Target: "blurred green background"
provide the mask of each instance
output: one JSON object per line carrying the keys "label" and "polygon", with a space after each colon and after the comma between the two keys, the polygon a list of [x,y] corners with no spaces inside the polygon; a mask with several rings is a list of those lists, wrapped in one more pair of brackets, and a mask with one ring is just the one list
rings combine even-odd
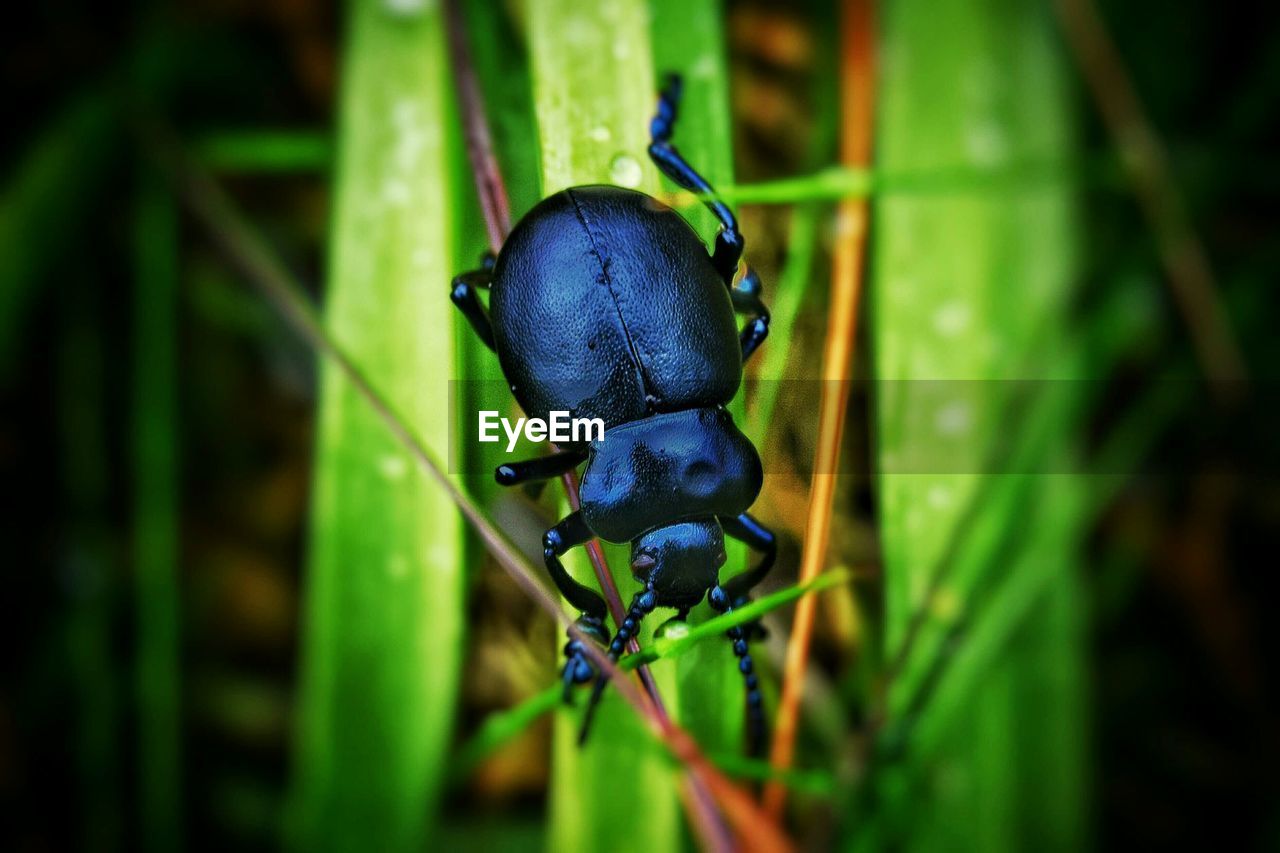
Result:
{"label": "blurred green background", "polygon": [[[689,83],[676,143],[735,202],[775,323],[734,411],[765,457],[766,487],[753,512],[779,532],[782,556],[762,594],[794,589],[806,525],[838,200],[866,199],[871,227],[827,565],[853,577],[821,592],[792,772],[741,759],[741,687],[727,643],[715,637],[653,664],[667,706],[713,761],[746,792],[771,779],[790,791],[782,827],[801,849],[1050,850],[1280,846],[1276,641],[1269,577],[1280,542],[1275,393],[1276,319],[1280,62],[1275,11],[1152,1],[883,0],[875,5],[874,159],[869,170],[840,168],[843,10],[838,2],[465,0],[468,40],[515,216],[561,186],[602,181],[670,193],[643,155],[658,74],[677,69]],[[467,447],[450,447],[451,418],[513,405],[491,387],[500,374],[448,302],[448,283],[488,246],[466,154],[440,2],[190,2],[119,7],[62,0],[9,8],[0,62],[12,106],[0,150],[0,470],[6,483],[4,677],[0,689],[0,833],[8,850],[694,848],[676,764],[611,690],[588,748],[574,746],[580,711],[555,709],[561,632],[498,567],[452,505],[331,360],[316,353],[252,284],[273,281],[322,305],[324,328],[491,519],[539,566],[540,533],[566,511],[558,483],[539,494],[500,492]],[[793,596],[765,616],[771,636],[756,653],[772,717],[781,681]],[[674,199],[707,240],[716,225],[703,209]],[[612,549],[624,601],[634,587]]]}

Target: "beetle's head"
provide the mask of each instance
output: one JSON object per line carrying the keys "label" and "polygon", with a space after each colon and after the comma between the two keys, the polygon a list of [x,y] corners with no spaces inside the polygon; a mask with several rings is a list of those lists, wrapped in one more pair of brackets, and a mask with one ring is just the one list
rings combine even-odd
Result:
{"label": "beetle's head", "polygon": [[632,542],[631,565],[634,576],[642,583],[652,584],[660,606],[684,608],[696,605],[717,582],[719,570],[726,560],[722,528],[714,519],[682,522],[649,531]]}

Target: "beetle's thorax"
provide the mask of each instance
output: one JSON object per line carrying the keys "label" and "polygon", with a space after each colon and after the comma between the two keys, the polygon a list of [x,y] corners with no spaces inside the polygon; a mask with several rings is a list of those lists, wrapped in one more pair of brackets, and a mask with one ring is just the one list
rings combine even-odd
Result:
{"label": "beetle's thorax", "polygon": [[750,441],[739,431],[728,412],[721,407],[691,409],[656,415],[622,424],[606,431],[603,440],[591,443],[581,489],[582,512],[592,531],[605,540],[620,543],[636,540],[649,531],[687,520],[737,516],[751,505],[761,490],[762,478],[760,459]]}

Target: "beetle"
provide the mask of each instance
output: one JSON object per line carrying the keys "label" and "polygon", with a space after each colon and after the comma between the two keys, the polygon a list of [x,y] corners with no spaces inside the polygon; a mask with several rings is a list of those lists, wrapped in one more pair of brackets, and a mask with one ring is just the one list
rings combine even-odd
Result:
{"label": "beetle", "polygon": [[[496,256],[453,280],[451,297],[484,343],[495,352],[513,395],[528,416],[547,419],[551,410],[604,421],[604,439],[560,444],[552,455],[498,466],[495,479],[505,487],[556,477],[587,463],[581,479],[580,508],[546,531],[543,542],[545,567],[565,599],[581,613],[575,625],[617,660],[645,617],[657,607],[674,608],[681,619],[704,598],[721,614],[740,608],[776,561],[776,536],[747,512],[762,488],[761,458],[725,408],[740,388],[744,363],[767,337],[769,322],[758,276],[748,266],[734,283],[745,244],[733,213],[671,143],[682,90],[680,77],[668,75],[651,122],[648,153],[661,172],[683,188],[699,194],[721,223],[711,252],[678,212],[645,193],[608,185],[575,186],[542,199],[514,228]],[[606,604],[600,594],[571,577],[560,561],[567,550],[596,538],[630,546],[631,573],[642,586],[612,638],[606,634]],[[747,643],[759,627],[751,624],[728,631],[745,685],[750,751],[759,753],[764,737],[762,698]],[[570,636],[562,677],[568,702],[574,685],[597,679],[582,733],[607,681],[596,673],[579,641]],[[744,542],[762,557],[752,568],[721,584],[725,534]],[[735,312],[748,318],[739,330]],[[478,294],[489,290],[487,309]]]}

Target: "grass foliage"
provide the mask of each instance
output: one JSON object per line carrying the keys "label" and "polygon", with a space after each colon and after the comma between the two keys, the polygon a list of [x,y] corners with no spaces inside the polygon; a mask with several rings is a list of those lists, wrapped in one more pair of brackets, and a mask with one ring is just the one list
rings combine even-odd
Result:
{"label": "grass foliage", "polygon": [[[1043,476],[1073,463],[1096,389],[1079,378],[1106,373],[1136,334],[1124,292],[1070,322],[1082,251],[1077,101],[1048,6],[1005,0],[888,0],[878,5],[875,159],[871,170],[824,167],[838,120],[833,73],[812,87],[820,110],[811,175],[735,187],[725,13],[719,0],[529,0],[497,9],[483,0],[458,0],[515,217],[546,195],[577,184],[615,184],[657,195],[674,189],[647,159],[648,125],[662,75],[678,71],[687,85],[674,141],[688,160],[736,203],[791,204],[784,268],[765,288],[775,323],[758,362],[750,419],[741,393],[730,409],[761,447],[780,417],[779,380],[818,373],[792,359],[791,345],[826,319],[809,317],[834,199],[869,197],[872,228],[857,376],[872,378],[871,460],[883,573],[865,585],[837,569],[718,617],[704,604],[666,637],[653,634],[668,612],[652,615],[624,669],[650,664],[668,711],[730,778],[785,784],[792,792],[789,830],[803,840],[811,815],[832,813],[830,842],[858,850],[1076,850],[1089,841],[1086,609],[1080,556],[1090,523],[1122,479]],[[462,832],[441,805],[540,720],[553,717],[545,828],[498,820],[483,836],[564,851],[689,848],[689,775],[615,689],[605,695],[588,746],[577,746],[581,709],[564,709],[552,680],[521,702],[465,729],[454,719],[466,672],[468,596],[490,548],[523,567],[494,521],[527,496],[500,490],[464,448],[451,448],[448,401],[459,378],[460,412],[513,407],[495,360],[449,303],[447,284],[487,247],[448,60],[444,3],[354,1],[347,5],[337,130],[207,131],[188,146],[192,161],[223,174],[331,174],[333,191],[323,298],[322,362],[306,548],[301,663],[284,837],[295,850],[425,850]],[[133,197],[132,564],[136,588],[137,785],[145,849],[176,849],[184,837],[178,280],[182,246],[175,189],[142,162]],[[56,226],[72,233],[121,130],[114,100],[93,88],[56,113],[0,196],[0,378],[7,378]],[[858,651],[817,649],[814,660],[846,657],[836,680],[816,675],[801,718],[797,768],[742,758],[744,689],[724,631],[834,587],[860,619]],[[97,825],[108,825],[121,797],[102,781],[121,774],[110,687],[90,680],[110,628],[109,606],[86,599],[67,622],[84,703],[103,702],[101,718],[76,718]],[[76,456],[75,434],[106,444],[106,402],[91,355],[103,348],[79,313],[66,315],[59,448]],[[1140,394],[1101,444],[1102,470],[1121,470],[1186,402],[1173,385]],[[87,463],[64,486],[73,511],[89,517],[107,500],[106,476]],[[636,590],[625,547],[605,549],[625,603]],[[282,266],[255,244],[242,248],[239,266],[271,276]],[[678,208],[709,243],[718,223],[701,204]],[[456,486],[423,473],[422,460],[457,462]],[[577,548],[564,562],[581,581],[597,584],[586,554]],[[778,681],[762,648],[754,656],[768,695]],[[726,576],[756,558],[729,542]],[[214,233],[222,200],[195,212]],[[1020,397],[1009,379],[1048,379]],[[543,502],[569,512],[557,482]],[[386,405],[352,384],[366,376]],[[909,466],[923,457],[949,472]],[[226,232],[214,243],[254,243]],[[284,302],[302,299],[290,279]],[[513,571],[535,599],[539,588]]]}
{"label": "grass foliage", "polygon": [[[909,839],[912,849],[946,848],[962,842],[986,850],[1080,848],[1085,744],[1081,634],[1083,615],[1076,560],[1083,498],[1078,479],[1010,473],[996,461],[1012,443],[1035,442],[1021,470],[1044,471],[1066,455],[1077,382],[1044,383],[1034,404],[1054,417],[1011,418],[1000,380],[1029,377],[1076,379],[1080,358],[1062,346],[1061,325],[1075,281],[1078,232],[1072,194],[1066,186],[1034,185],[920,197],[889,195],[875,200],[875,267],[871,293],[876,377],[881,381],[877,410],[880,506],[886,582],[886,649],[891,663],[886,740],[901,754],[878,780],[877,819],[890,837]],[[1022,162],[1060,162],[1072,154],[1072,114],[1064,64],[1046,8],[996,1],[886,4],[882,31],[884,60],[877,139],[878,167],[891,172],[922,172],[966,163],[976,169]],[[940,445],[960,474],[893,473],[911,454]],[[956,380],[954,398],[932,392],[938,379]],[[951,80],[956,97],[940,99],[937,92]],[[965,388],[980,388],[983,405],[975,405]]]}
{"label": "grass foliage", "polygon": [[[535,0],[527,6],[528,36],[544,195],[579,184],[612,183],[652,193],[658,189],[657,174],[646,158],[646,116],[653,108],[653,70],[646,2],[626,0],[605,4],[582,4],[566,0]],[[613,691],[608,691],[596,716],[591,743],[584,749],[577,748],[578,715],[558,714],[554,730],[548,844],[552,849],[581,850],[608,848],[619,838],[644,849],[670,849],[681,841],[677,776],[642,731],[642,724]],[[605,548],[625,603],[632,587],[625,548]],[[595,587],[596,581],[584,553],[579,548],[564,562],[576,578]],[[621,794],[625,787],[646,791],[644,808],[637,808],[633,798]],[[642,643],[652,635],[652,623],[641,632]],[[662,679],[660,686],[671,688],[671,679]],[[618,774],[625,767],[625,786]]]}
{"label": "grass foliage", "polygon": [[[305,616],[305,651],[293,829],[299,850],[411,850],[425,846],[444,778],[460,672],[464,618],[465,552],[460,518],[446,493],[430,481],[335,367],[327,364],[322,374]],[[344,63],[325,320],[333,336],[371,377],[438,458],[447,458],[449,423],[442,410],[456,353],[455,328],[446,285],[454,270],[454,221],[450,214],[456,193],[446,136],[453,124],[441,13],[433,7],[393,13],[383,3],[359,2],[351,5]]]}

